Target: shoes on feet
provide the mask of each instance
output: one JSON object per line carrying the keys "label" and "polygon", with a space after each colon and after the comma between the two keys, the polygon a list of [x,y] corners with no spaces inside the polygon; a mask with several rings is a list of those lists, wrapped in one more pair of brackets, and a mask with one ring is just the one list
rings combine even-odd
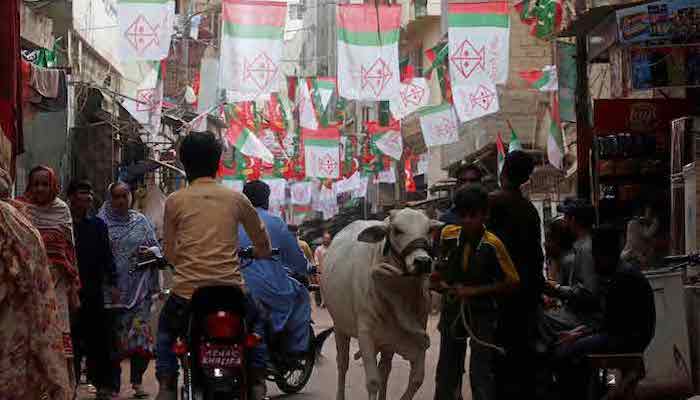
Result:
{"label": "shoes on feet", "polygon": [[143,389],[142,385],[134,384],[132,386],[134,393],[133,398],[137,399],[141,399],[148,398],[149,394]]}

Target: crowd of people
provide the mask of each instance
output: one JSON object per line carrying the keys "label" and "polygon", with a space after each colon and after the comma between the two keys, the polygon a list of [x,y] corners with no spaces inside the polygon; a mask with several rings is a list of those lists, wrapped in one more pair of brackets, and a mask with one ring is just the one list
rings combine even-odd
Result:
{"label": "crowd of people", "polygon": [[458,173],[458,186],[451,209],[441,217],[446,225],[441,229],[438,245],[438,267],[431,277],[432,287],[444,294],[439,328],[441,336],[434,400],[461,400],[466,350],[471,347],[469,370],[472,398],[478,400],[516,398],[585,398],[589,374],[584,356],[595,353],[640,353],[651,342],[655,327],[655,308],[652,289],[639,267],[622,259],[621,234],[611,226],[594,226],[595,214],[590,202],[569,198],[558,207],[562,217],[549,222],[545,234],[545,255],[541,245],[541,222],[537,210],[520,189],[529,179],[534,167],[532,158],[522,150],[507,154],[500,178],[500,189],[488,193],[483,184],[481,169],[471,164]]}
{"label": "crowd of people", "polygon": [[[103,205],[94,213],[93,187],[89,181],[72,181],[66,191],[68,205],[61,198],[57,176],[48,166],[31,169],[25,194],[11,200],[12,181],[8,172],[0,170],[0,386],[0,393],[13,393],[16,398],[66,400],[72,397],[81,376],[83,359],[98,399],[108,399],[121,391],[121,362],[130,361],[130,381],[135,398],[147,397],[141,382],[151,360],[155,358],[160,400],[176,399],[178,365],[172,346],[183,333],[188,305],[196,289],[213,284],[242,285],[245,280],[247,316],[266,323],[250,325],[268,339],[255,348],[251,373],[255,399],[264,397],[268,344],[281,345],[291,351],[304,351],[309,342],[310,297],[305,285],[316,282],[310,265],[317,265],[319,273],[332,236],[327,231],[315,252],[280,219],[268,213],[270,189],[263,181],[248,182],[240,194],[215,183],[222,147],[213,134],[188,134],[178,151],[190,185],[166,199],[164,218],[164,238],[161,244],[149,219],[132,208],[131,187],[122,181],[110,185]],[[444,293],[440,323],[440,353],[436,375],[435,400],[461,400],[467,346],[471,346],[469,373],[473,399],[540,398],[537,359],[555,367],[559,387],[566,387],[568,399],[581,395],[581,356],[595,352],[642,352],[654,335],[654,306],[652,290],[637,265],[621,260],[620,233],[606,226],[594,227],[595,215],[591,204],[581,200],[566,201],[558,209],[563,216],[550,222],[545,231],[545,254],[541,245],[541,220],[535,208],[520,189],[533,171],[533,161],[527,153],[518,150],[507,155],[500,178],[500,189],[489,192],[484,188],[482,170],[471,165],[460,172],[452,208],[442,216],[444,224],[437,242],[438,267],[431,277],[433,288]],[[175,268],[172,289],[158,318],[158,333],[151,331],[153,301],[162,294],[158,270],[132,268],[140,257],[162,251]],[[252,245],[256,257],[247,268],[241,270],[237,249]],[[273,248],[280,248],[280,263],[265,259]],[[317,306],[323,307],[323,299],[316,297]]]}

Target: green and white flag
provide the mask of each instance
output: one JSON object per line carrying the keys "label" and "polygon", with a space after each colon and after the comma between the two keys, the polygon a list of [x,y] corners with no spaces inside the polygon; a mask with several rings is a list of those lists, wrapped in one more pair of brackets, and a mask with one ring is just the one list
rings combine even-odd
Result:
{"label": "green and white flag", "polygon": [[563,161],[565,150],[560,118],[559,117],[559,105],[558,96],[553,92],[550,106],[546,109],[542,125],[547,131],[547,153],[550,164],[559,169],[563,169]]}
{"label": "green and white flag", "polygon": [[222,30],[220,76],[220,87],[228,91],[228,100],[232,102],[250,101],[262,98],[268,98],[271,93],[278,91],[283,44],[283,36],[287,11],[286,2],[246,0],[222,0]]}
{"label": "green and white flag", "polygon": [[519,72],[520,77],[528,83],[532,89],[538,90],[542,92],[549,92],[558,90],[557,70],[555,65],[547,65],[540,70],[538,69]]}
{"label": "green and white flag", "polygon": [[323,126],[328,126],[328,106],[332,97],[336,90],[336,80],[332,77],[316,77],[313,81],[313,98],[320,121]]}
{"label": "green and white flag", "polygon": [[508,5],[505,1],[474,3],[448,3],[448,9],[449,71],[453,88],[463,85],[474,85],[488,81],[498,84],[505,84],[508,78],[509,60],[509,31],[510,25]]}
{"label": "green and white flag", "polygon": [[337,4],[338,62],[338,77],[339,95],[348,99],[367,101],[386,101],[398,97],[400,81],[398,44],[401,19],[401,5],[347,4]]}
{"label": "green and white flag", "polygon": [[175,1],[171,0],[117,0],[117,12],[120,38],[119,53],[121,62],[142,61],[159,61],[167,57],[170,49],[170,43],[175,21]]}
{"label": "green and white flag", "polygon": [[161,72],[160,63],[157,63],[152,69],[146,72],[144,79],[135,90],[130,91],[129,98],[126,98],[122,104],[135,120],[139,122],[146,131],[151,135],[156,135],[160,133],[163,98],[163,83],[161,77]]}
{"label": "green and white flag", "polygon": [[244,155],[251,157],[260,159],[267,163],[273,164],[274,160],[274,156],[270,151],[256,135],[253,131],[239,122],[238,120],[232,119],[229,127],[227,131],[227,138],[229,142],[233,146]]}
{"label": "green and white flag", "polygon": [[510,130],[511,128],[511,133],[508,150],[509,153],[516,151],[520,151],[523,150],[522,144],[517,135],[509,121],[508,123]]}
{"label": "green and white flag", "polygon": [[426,146],[430,147],[449,144],[457,142],[459,138],[458,131],[458,124],[452,104],[444,103],[440,105],[425,107],[419,111],[421,128]]}
{"label": "green and white flag", "polygon": [[340,175],[340,134],[337,127],[329,127],[316,130],[308,129],[302,129],[302,136],[304,149],[305,165],[306,177],[328,178],[337,179]]}
{"label": "green and white flag", "polygon": [[302,128],[315,130],[319,128],[319,123],[315,106],[309,87],[309,81],[303,78],[299,78],[297,88],[297,106],[299,117],[299,126]]}

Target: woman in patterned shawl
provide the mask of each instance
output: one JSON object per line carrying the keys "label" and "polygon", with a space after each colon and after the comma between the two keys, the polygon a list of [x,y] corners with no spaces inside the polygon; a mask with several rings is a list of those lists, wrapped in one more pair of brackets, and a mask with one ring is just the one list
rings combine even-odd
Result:
{"label": "woman in patterned shawl", "polygon": [[[113,380],[113,388],[117,394],[120,390],[121,370],[118,365],[118,361],[129,358],[131,363],[131,382],[136,399],[149,396],[143,391],[142,378],[153,355],[154,338],[150,328],[152,296],[160,291],[158,271],[153,269],[138,270],[133,273],[128,272],[130,268],[145,249],[158,245],[154,228],[150,221],[142,214],[131,209],[131,193],[127,184],[119,182],[110,185],[106,202],[97,215],[107,224],[116,266],[118,285],[120,293],[120,303],[109,306],[114,310],[116,329],[116,359],[117,363]],[[105,296],[111,301],[110,296]]]}
{"label": "woman in patterned shawl", "polygon": [[47,254],[57,300],[58,321],[63,335],[64,351],[69,373],[74,379],[72,342],[70,331],[70,311],[79,307],[79,296],[80,282],[77,268],[71,215],[68,205],[58,198],[59,188],[57,177],[51,168],[44,166],[37,166],[30,171],[28,179],[28,186],[24,196],[18,199],[26,205],[25,211],[31,222],[41,235]]}
{"label": "woman in patterned shawl", "polygon": [[15,208],[16,203],[9,199],[12,183],[8,173],[0,168],[0,397],[32,400],[43,398],[67,400],[72,398],[72,386],[64,353],[63,330],[58,318],[56,294],[41,236],[24,214]]}

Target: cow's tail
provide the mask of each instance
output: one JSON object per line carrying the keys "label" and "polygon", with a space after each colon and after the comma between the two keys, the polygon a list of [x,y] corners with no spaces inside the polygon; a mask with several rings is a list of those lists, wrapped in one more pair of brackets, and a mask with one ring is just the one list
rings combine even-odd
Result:
{"label": "cow's tail", "polygon": [[465,307],[469,307],[468,303],[467,303],[463,300],[461,304],[460,311],[460,315],[461,321],[469,336],[473,340],[480,345],[485,347],[490,348],[496,351],[502,355],[505,355],[506,352],[504,348],[495,344],[487,342],[482,340],[476,336],[467,322],[464,309]]}
{"label": "cow's tail", "polygon": [[334,327],[331,327],[324,330],[317,335],[314,340],[314,347],[316,354],[317,359],[322,355],[322,349],[325,342],[328,338],[334,331]]}

